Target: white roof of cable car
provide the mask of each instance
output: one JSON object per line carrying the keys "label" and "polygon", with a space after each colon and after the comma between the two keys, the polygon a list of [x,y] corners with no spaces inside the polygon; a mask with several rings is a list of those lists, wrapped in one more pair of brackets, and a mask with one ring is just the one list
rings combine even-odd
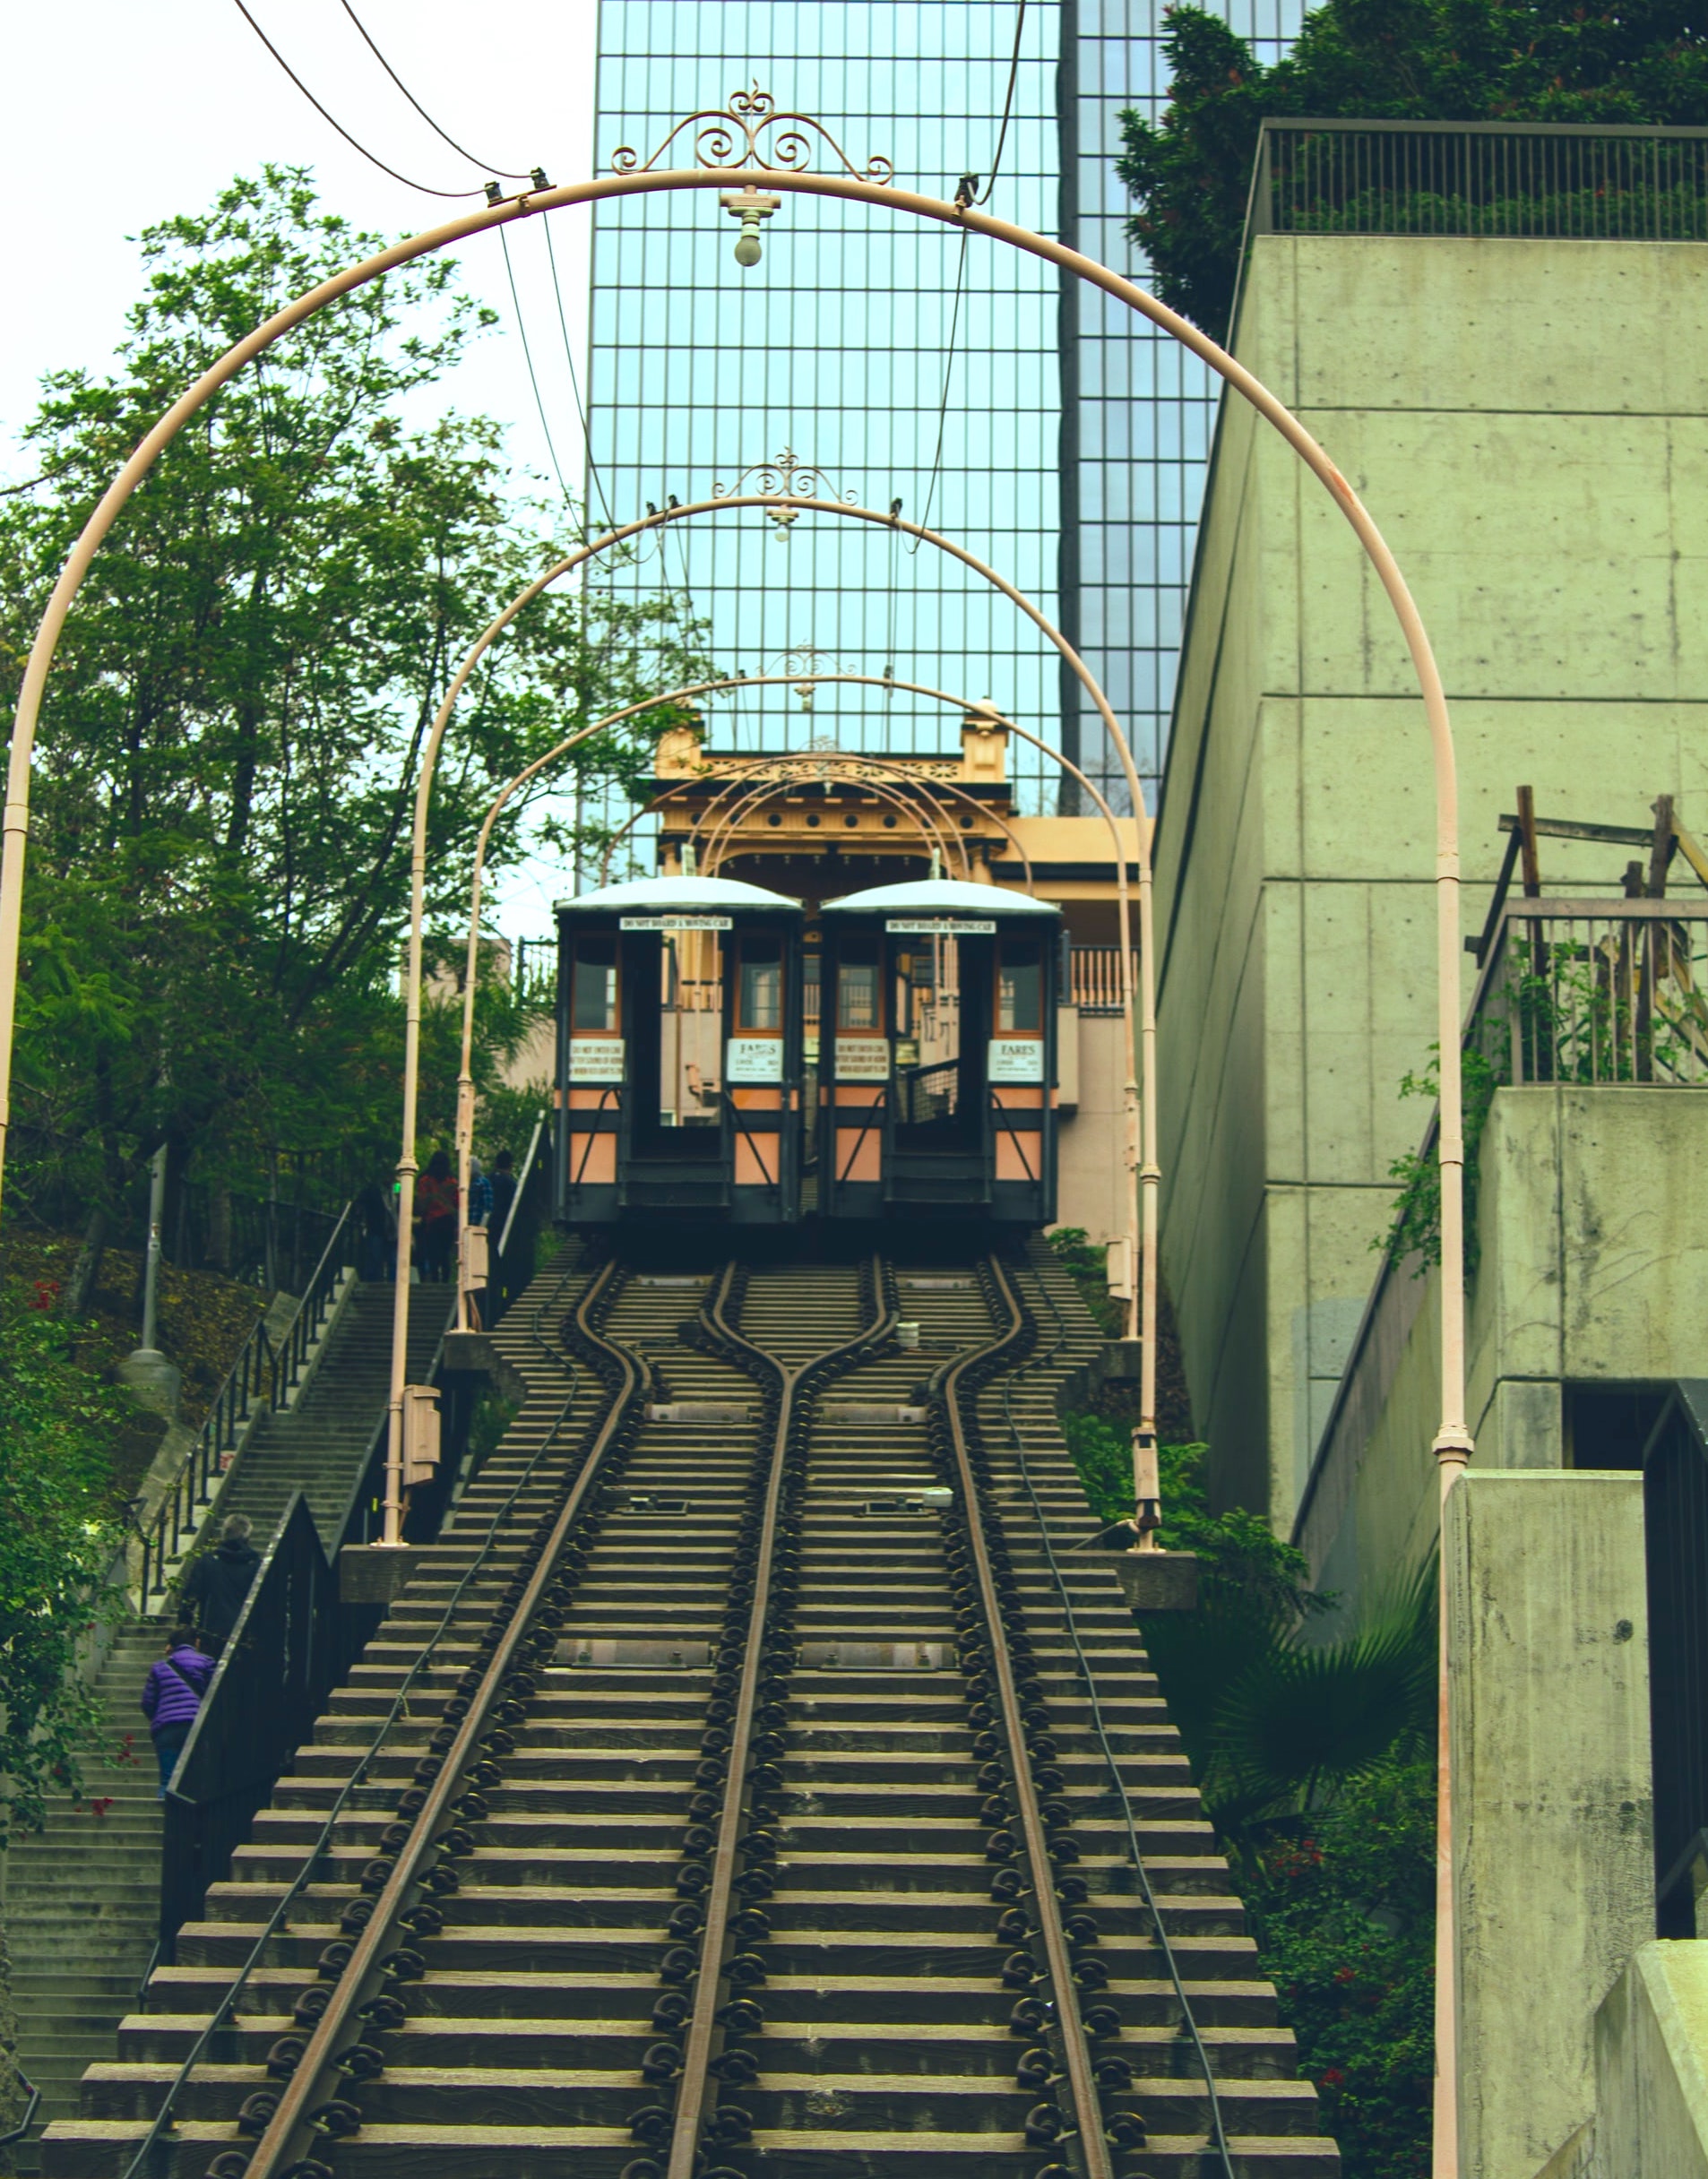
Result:
{"label": "white roof of cable car", "polygon": [[824,904],[824,909],[875,911],[903,916],[990,917],[997,915],[1060,915],[1058,906],[1000,886],[949,879],[927,880],[875,887]]}
{"label": "white roof of cable car", "polygon": [[743,882],[712,876],[677,875],[634,881],[554,902],[555,909],[654,912],[712,910],[729,909],[783,909],[801,913],[800,902]]}

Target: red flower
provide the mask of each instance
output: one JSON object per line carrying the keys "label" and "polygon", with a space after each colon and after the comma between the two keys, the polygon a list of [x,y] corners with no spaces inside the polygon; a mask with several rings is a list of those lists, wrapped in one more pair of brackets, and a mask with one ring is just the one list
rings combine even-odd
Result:
{"label": "red flower", "polygon": [[1325,2089],[1338,2089],[1343,2084],[1345,2077],[1342,2070],[1338,2068],[1329,2068],[1323,2075],[1319,2085]]}

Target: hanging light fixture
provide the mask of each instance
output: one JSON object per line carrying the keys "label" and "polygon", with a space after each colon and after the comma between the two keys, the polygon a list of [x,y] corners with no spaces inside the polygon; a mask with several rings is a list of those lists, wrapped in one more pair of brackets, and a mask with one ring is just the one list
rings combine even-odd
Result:
{"label": "hanging light fixture", "polygon": [[749,185],[741,190],[724,194],[720,201],[729,214],[740,221],[740,232],[735,246],[736,262],[746,270],[756,265],[762,257],[761,223],[781,209],[781,197],[763,193]]}

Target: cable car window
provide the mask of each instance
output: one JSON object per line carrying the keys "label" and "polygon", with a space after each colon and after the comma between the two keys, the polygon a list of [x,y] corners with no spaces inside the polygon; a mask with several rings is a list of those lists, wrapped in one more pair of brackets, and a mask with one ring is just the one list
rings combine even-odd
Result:
{"label": "cable car window", "polygon": [[776,1032],[781,1029],[782,977],[780,940],[759,938],[744,941],[740,963],[738,1020],[741,1032]]}
{"label": "cable car window", "polygon": [[578,941],[574,966],[571,999],[571,1027],[576,1032],[614,1033],[617,1029],[617,977],[615,936],[589,936]]}
{"label": "cable car window", "polygon": [[1037,1034],[1042,1029],[1042,969],[1036,947],[1005,947],[999,969],[996,1029],[999,1034]]}
{"label": "cable car window", "polygon": [[851,1031],[875,1031],[879,1028],[878,996],[878,969],[876,964],[841,962],[838,969],[838,1009],[837,1022],[839,1029]]}

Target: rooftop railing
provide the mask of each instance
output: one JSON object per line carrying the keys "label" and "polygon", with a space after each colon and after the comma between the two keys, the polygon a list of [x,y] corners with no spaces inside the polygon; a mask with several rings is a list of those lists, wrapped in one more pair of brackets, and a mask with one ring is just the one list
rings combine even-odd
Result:
{"label": "rooftop railing", "polygon": [[1286,118],[1265,118],[1260,129],[1246,234],[1325,234],[1672,241],[1708,239],[1708,129],[1658,126]]}
{"label": "rooftop railing", "polygon": [[1489,1065],[1495,1082],[1514,1086],[1553,1083],[1701,1086],[1708,1081],[1708,900],[1542,899],[1511,900],[1504,906],[1490,944],[1466,1039]]}

